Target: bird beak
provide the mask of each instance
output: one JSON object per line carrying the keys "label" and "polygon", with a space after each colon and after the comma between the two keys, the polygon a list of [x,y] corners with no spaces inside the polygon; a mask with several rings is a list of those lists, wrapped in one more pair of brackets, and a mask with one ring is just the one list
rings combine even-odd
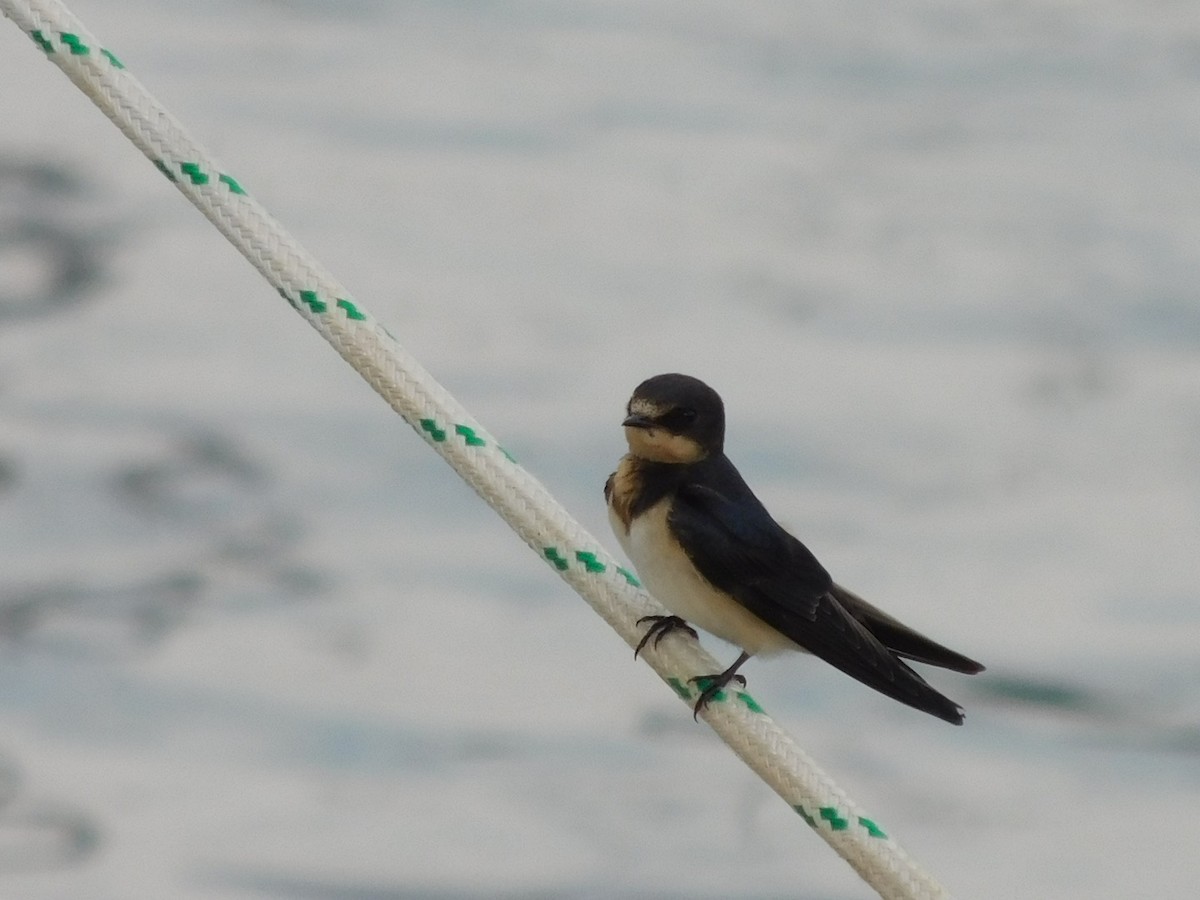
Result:
{"label": "bird beak", "polygon": [[625,427],[629,427],[647,429],[653,427],[653,423],[651,419],[641,414],[630,414],[624,420],[622,424]]}

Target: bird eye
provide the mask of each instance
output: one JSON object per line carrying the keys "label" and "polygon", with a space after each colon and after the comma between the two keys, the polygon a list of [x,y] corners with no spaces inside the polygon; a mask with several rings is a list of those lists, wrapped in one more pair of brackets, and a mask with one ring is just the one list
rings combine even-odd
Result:
{"label": "bird eye", "polygon": [[679,407],[671,410],[661,418],[662,424],[669,429],[676,432],[680,432],[690,426],[697,419],[697,413],[695,409],[688,407]]}

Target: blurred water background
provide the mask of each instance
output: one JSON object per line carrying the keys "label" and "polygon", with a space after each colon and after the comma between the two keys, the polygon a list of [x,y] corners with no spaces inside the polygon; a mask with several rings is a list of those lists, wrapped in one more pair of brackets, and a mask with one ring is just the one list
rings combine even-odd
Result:
{"label": "blurred water background", "polygon": [[[882,824],[962,898],[1187,896],[1200,882],[1200,552],[1200,18],[1193,2],[863,2],[314,0],[200,3],[73,0],[72,8],[129,67],[595,533],[609,540],[599,489],[624,447],[618,425],[629,390],[646,375],[678,369],[709,380],[729,405],[729,453],[777,516],[807,542],[841,582],[990,667],[980,678],[930,676],[969,712],[961,730],[896,705],[807,658],[749,664],[753,693]],[[865,898],[872,893],[717,741],[588,609],[463,486],[9,22],[0,32],[0,896],[36,900],[388,900],[512,897]]]}

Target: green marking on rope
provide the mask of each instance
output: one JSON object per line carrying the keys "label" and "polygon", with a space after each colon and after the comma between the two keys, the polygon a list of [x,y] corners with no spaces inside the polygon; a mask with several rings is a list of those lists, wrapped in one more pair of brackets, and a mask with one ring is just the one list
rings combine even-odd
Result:
{"label": "green marking on rope", "polygon": [[838,811],[835,807],[820,807],[819,812],[820,818],[829,822],[832,831],[837,831],[845,830],[849,824],[848,820],[839,816]]}
{"label": "green marking on rope", "polygon": [[568,560],[562,557],[556,547],[545,547],[543,550],[545,556],[558,570],[563,571],[567,570],[569,566]]}
{"label": "green marking on rope", "polygon": [[764,714],[764,709],[756,702],[752,696],[744,692],[739,691],[734,694],[747,708],[756,713]]}
{"label": "green marking on rope", "polygon": [[[841,817],[835,807],[820,807],[818,812],[820,819],[828,822],[832,831],[839,831],[846,830],[850,824],[849,820]],[[887,839],[887,834],[872,820],[858,815],[857,823],[865,829],[870,837],[880,839]],[[818,829],[818,821],[798,803],[792,807],[805,821],[811,828]]]}
{"label": "green marking on rope", "polygon": [[[473,428],[462,424],[454,424],[454,432],[462,437],[467,446],[482,447],[487,445],[487,441],[477,436]],[[434,419],[421,419],[419,422],[423,430],[429,433],[435,442],[443,442],[446,438],[447,432],[439,427]],[[347,301],[339,299],[336,304],[341,308],[346,309],[349,317],[362,319],[366,317],[360,313]],[[324,308],[320,309],[315,311],[323,312]],[[304,300],[303,294],[311,292],[301,292]]]}
{"label": "green marking on rope", "polygon": [[[609,565],[598,558],[598,554],[594,551],[576,550],[573,555],[575,560],[583,564],[585,571],[591,574],[602,574],[608,571]],[[561,571],[566,571],[570,564],[569,558],[562,555],[556,547],[545,547],[543,551],[545,556]],[[620,567],[614,567],[634,585],[639,584],[632,574]],[[460,431],[466,426],[456,426],[456,430]]]}
{"label": "green marking on rope", "polygon": [[247,193],[233,177],[223,173],[218,176],[218,180],[227,185],[231,193],[242,195]]}
{"label": "green marking on rope", "polygon": [[629,584],[635,587],[641,587],[641,584],[637,577],[630,571],[623,567],[617,566],[616,571],[624,577]]}
{"label": "green marking on rope", "polygon": [[182,172],[190,178],[192,184],[197,185],[203,185],[209,182],[209,176],[201,170],[199,164],[191,162],[184,162],[179,165]]}
{"label": "green marking on rope", "polygon": [[817,828],[817,821],[805,810],[803,806],[799,804],[794,804],[793,808],[809,826],[815,829]]}
{"label": "green marking on rope", "polygon": [[[153,162],[156,168],[169,180],[175,184],[178,180],[175,175],[164,161],[156,158]],[[290,300],[285,293],[283,294],[285,298]]]}
{"label": "green marking on rope", "polygon": [[[91,48],[82,41],[78,35],[67,32],[59,32],[60,41],[69,48],[71,55],[85,56],[91,54]],[[50,54],[55,52],[54,44],[41,29],[35,29],[30,32],[30,37],[45,53]],[[125,69],[124,65],[111,51],[101,48],[98,52],[117,69]]]}
{"label": "green marking on rope", "polygon": [[76,34],[65,32],[59,32],[61,41],[69,47],[71,55],[89,55],[90,49]]}
{"label": "green marking on rope", "polygon": [[429,434],[434,442],[443,442],[446,438],[447,434],[445,430],[441,429],[437,426],[436,420],[427,418],[418,420],[422,429]]}
{"label": "green marking on rope", "polygon": [[308,290],[301,290],[299,293],[300,302],[306,305],[314,314],[323,314],[327,309],[327,304],[319,298],[318,294],[314,291]]}
{"label": "green marking on rope", "polygon": [[575,556],[577,560],[583,563],[587,572],[592,573],[601,573],[607,570],[607,566],[603,563],[598,561],[594,552],[586,551],[576,551]]}
{"label": "green marking on rope", "polygon": [[865,817],[859,816],[858,823],[866,829],[870,837],[877,838],[886,839],[887,835],[875,822]]}
{"label": "green marking on rope", "polygon": [[680,698],[684,700],[691,700],[691,693],[686,684],[679,679],[674,677],[668,677],[667,682],[675,691]]}
{"label": "green marking on rope", "polygon": [[346,313],[348,319],[364,321],[367,317],[361,312],[357,308],[351,301],[339,297],[336,301],[336,307],[343,309]]}
{"label": "green marking on rope", "polygon": [[42,31],[36,29],[29,33],[31,37],[34,41],[45,53],[49,54],[54,53],[54,48],[52,43],[47,39]]}
{"label": "green marking on rope", "polygon": [[[302,289],[299,293],[301,303],[305,304],[314,314],[323,314],[327,312],[328,306],[327,302],[320,299],[316,291]],[[366,316],[362,313],[348,300],[337,298],[336,306],[346,312],[348,318],[356,320],[365,320]],[[433,430],[433,420],[421,420],[423,427],[433,435],[435,440],[442,441],[445,437],[445,432]],[[187,167],[194,164],[182,164],[181,168],[187,171]],[[286,293],[281,291],[284,297],[291,302]],[[468,440],[468,444],[472,443],[473,433]],[[236,192],[244,193],[238,185]],[[431,423],[429,427],[424,426],[425,421]],[[221,175],[221,181],[228,177]],[[193,177],[193,183],[203,183],[196,182]],[[480,445],[485,442],[479,441]]]}
{"label": "green marking on rope", "polygon": [[459,424],[455,424],[455,432],[464,438],[465,443],[469,446],[486,446],[486,441],[476,435],[473,428]]}
{"label": "green marking on rope", "polygon": [[505,448],[503,446],[497,445],[497,449],[502,453],[509,462],[516,464],[518,462],[513,454],[512,454]]}
{"label": "green marking on rope", "polygon": [[[211,181],[210,176],[202,170],[198,163],[190,162],[179,163],[180,171],[188,177],[192,185],[206,185]],[[232,176],[223,173],[218,175],[218,181],[225,184],[232,194],[247,195],[246,191]],[[163,160],[154,160],[155,167],[173,182],[177,182],[178,178]],[[114,63],[119,69],[124,67],[113,57]]]}

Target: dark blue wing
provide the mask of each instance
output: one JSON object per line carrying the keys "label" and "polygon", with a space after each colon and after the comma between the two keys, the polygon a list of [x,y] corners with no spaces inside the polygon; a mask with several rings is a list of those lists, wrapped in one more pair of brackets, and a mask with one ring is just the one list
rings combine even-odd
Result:
{"label": "dark blue wing", "polygon": [[713,585],[731,595],[748,610],[800,646],[871,687],[895,699],[957,724],[963,720],[960,708],[931,687],[890,651],[838,601],[832,579],[810,551],[776,523],[724,456],[694,465],[692,476],[678,486],[667,521],[699,572]]}
{"label": "dark blue wing", "polygon": [[818,616],[818,607],[834,585],[831,577],[807,548],[778,525],[724,456],[694,466],[690,477],[678,486],[669,516],[669,524],[701,574],[715,586],[731,594],[761,618],[794,640],[792,632],[810,625]]}

